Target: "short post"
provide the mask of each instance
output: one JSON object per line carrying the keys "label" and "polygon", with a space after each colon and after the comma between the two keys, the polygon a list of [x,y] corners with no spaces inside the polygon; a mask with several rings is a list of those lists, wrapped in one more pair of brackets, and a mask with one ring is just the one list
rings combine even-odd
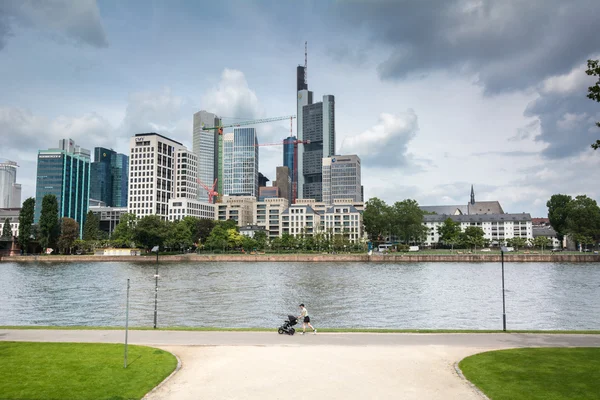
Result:
{"label": "short post", "polygon": [[501,247],[501,255],[502,275],[502,293],[503,313],[503,331],[506,332],[506,321],[505,302],[505,293],[504,272],[504,252],[506,249],[505,247]]}
{"label": "short post", "polygon": [[125,340],[124,359],[124,368],[127,368],[128,345],[128,321],[129,301],[130,279],[127,279],[127,286],[126,307],[126,315],[125,336]]}
{"label": "short post", "polygon": [[156,329],[157,327],[157,306],[158,284],[158,280],[159,276],[158,269],[158,260],[159,246],[154,246],[152,250],[150,251],[155,252],[156,252],[156,262],[155,283],[155,297],[154,318],[154,323],[153,328]]}

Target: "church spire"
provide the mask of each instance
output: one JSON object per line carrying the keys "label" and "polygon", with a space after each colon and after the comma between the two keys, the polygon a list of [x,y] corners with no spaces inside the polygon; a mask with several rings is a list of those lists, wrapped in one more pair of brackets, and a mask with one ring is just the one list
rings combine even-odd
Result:
{"label": "church spire", "polygon": [[475,204],[475,198],[473,184],[471,187],[471,193],[470,204],[473,205]]}

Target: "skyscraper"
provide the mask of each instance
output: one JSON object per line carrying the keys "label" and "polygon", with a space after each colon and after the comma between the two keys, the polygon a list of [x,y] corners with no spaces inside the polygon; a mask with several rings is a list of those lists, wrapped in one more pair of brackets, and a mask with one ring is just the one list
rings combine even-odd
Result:
{"label": "skyscraper", "polygon": [[297,138],[290,136],[283,140],[283,166],[288,167],[291,179],[293,183],[295,179],[294,162],[294,142]]}
{"label": "skyscraper", "polygon": [[12,161],[0,162],[0,208],[21,208],[21,185],[16,183],[17,167],[17,163]]}
{"label": "skyscraper", "polygon": [[258,168],[259,160],[258,142],[255,128],[234,128],[234,132],[225,134],[223,140],[223,173],[224,177],[223,188],[223,195],[249,196],[257,197],[259,193],[259,182],[258,178],[259,174]]}
{"label": "skyscraper", "polygon": [[94,148],[94,161],[91,166],[90,198],[104,202],[109,207],[127,207],[128,172],[128,156],[116,152],[110,149],[99,147]]}
{"label": "skyscraper", "polygon": [[356,155],[339,155],[341,156],[325,157],[322,161],[322,178],[323,202],[329,205],[333,205],[335,200],[350,199],[355,202],[361,202],[363,197],[362,193],[361,178],[361,165],[360,158]]}
{"label": "skyscraper", "polygon": [[[222,157],[223,157],[222,139],[216,130],[203,130],[203,128],[215,127],[219,125],[219,118],[214,114],[203,110],[194,114],[193,123],[193,151],[196,155],[198,159],[198,177],[206,186],[212,186],[215,179],[218,179],[217,186],[217,191],[221,194],[223,185]],[[198,190],[198,200],[204,201],[208,201],[208,194],[203,190]]]}
{"label": "skyscraper", "polygon": [[59,218],[68,217],[77,221],[80,226],[80,236],[83,231],[83,224],[88,210],[90,189],[90,151],[76,146],[73,140],[69,139],[60,140],[58,149],[39,150],[38,154],[36,188],[36,198],[34,222],[39,224],[43,197],[48,194],[54,194],[58,202]]}
{"label": "skyscraper", "polygon": [[305,141],[310,141],[310,144],[300,145],[298,152],[298,198],[311,199],[318,201],[322,201],[322,159],[333,155],[335,151],[335,100],[333,95],[325,95],[322,102],[302,106],[302,135],[299,139]]}

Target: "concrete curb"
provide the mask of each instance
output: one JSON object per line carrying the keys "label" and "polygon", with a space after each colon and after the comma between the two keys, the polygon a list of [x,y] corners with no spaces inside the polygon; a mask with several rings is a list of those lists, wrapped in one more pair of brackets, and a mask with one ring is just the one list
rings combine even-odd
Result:
{"label": "concrete curb", "polygon": [[454,363],[454,368],[458,376],[469,385],[474,392],[478,394],[481,398],[486,400],[490,400],[480,389],[465,377],[458,365],[458,361]]}
{"label": "concrete curb", "polygon": [[[177,365],[174,371],[167,377],[149,392],[142,398],[142,400],[150,398],[148,397],[153,394],[161,388],[180,370],[182,366],[182,363],[180,359],[177,355],[170,352],[168,353],[172,354],[177,360]],[[166,350],[155,347],[155,348],[163,351],[167,351]],[[148,346],[151,347],[153,346]]]}

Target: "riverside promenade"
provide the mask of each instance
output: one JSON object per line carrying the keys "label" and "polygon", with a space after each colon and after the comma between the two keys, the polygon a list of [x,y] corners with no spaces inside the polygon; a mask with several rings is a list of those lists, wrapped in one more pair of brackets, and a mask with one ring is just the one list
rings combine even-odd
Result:
{"label": "riverside promenade", "polygon": [[[343,262],[370,263],[405,263],[428,262],[501,262],[501,256],[499,252],[490,253],[454,254],[439,254],[423,252],[425,253],[396,253],[384,255],[375,253],[370,256],[366,254],[317,254],[313,253],[301,254],[198,254],[164,255],[159,256],[159,262],[188,262],[195,263],[218,262]],[[0,256],[0,262],[17,262],[21,263],[34,262],[80,262],[138,262],[155,263],[157,258],[153,255],[149,256],[116,256],[74,255],[32,255],[28,256]],[[595,263],[600,262],[600,254],[560,254],[547,252],[543,254],[539,253],[526,254],[522,253],[505,254],[504,258],[505,262],[562,262]]]}
{"label": "riverside promenade", "polygon": [[[600,347],[600,335],[490,333],[465,334],[325,333],[290,336],[269,332],[165,331],[131,330],[128,343],[158,347],[176,355],[181,360],[181,369],[167,381],[145,397],[156,400],[211,398],[209,399],[272,399],[292,397],[302,399],[386,399],[390,398],[448,400],[485,398],[460,376],[455,367],[460,360],[470,355],[489,350],[523,347]],[[0,329],[0,341],[82,342],[123,343],[125,331],[113,330],[24,330]]]}

